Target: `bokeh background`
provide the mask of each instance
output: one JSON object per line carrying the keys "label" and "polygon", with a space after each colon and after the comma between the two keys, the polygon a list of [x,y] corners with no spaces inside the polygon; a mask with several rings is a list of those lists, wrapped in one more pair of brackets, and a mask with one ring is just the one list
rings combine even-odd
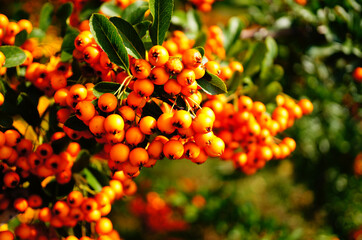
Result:
{"label": "bokeh background", "polygon": [[[305,97],[311,100],[314,106],[313,113],[297,121],[285,134],[295,139],[297,146],[295,152],[286,160],[268,162],[264,168],[253,175],[246,175],[234,169],[231,162],[212,159],[199,166],[187,161],[165,161],[149,169],[144,169],[136,180],[139,189],[137,195],[120,201],[111,213],[116,228],[125,239],[330,239],[362,239],[362,156],[357,156],[362,150],[362,84],[353,78],[354,68],[362,66],[362,2],[358,0],[299,1],[289,0],[225,0],[214,3],[212,12],[200,13],[204,29],[211,25],[225,26],[233,15],[242,20],[244,27],[241,37],[235,45],[235,59],[243,61],[247,50],[255,43],[263,43],[268,35],[277,43],[277,54],[273,61],[281,72],[278,86],[282,87],[283,93],[298,100]],[[0,0],[0,11],[17,19],[28,17],[35,23],[43,1],[18,1]],[[259,69],[249,79],[259,88],[249,94],[256,100],[262,100],[270,110],[275,106],[275,99],[261,93],[264,88]],[[176,1],[176,9],[185,9],[186,1]]]}

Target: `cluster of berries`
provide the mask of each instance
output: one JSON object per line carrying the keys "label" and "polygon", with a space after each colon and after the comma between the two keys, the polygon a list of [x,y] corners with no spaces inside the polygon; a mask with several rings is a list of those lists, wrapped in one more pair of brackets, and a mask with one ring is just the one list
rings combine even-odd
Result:
{"label": "cluster of berries", "polygon": [[149,192],[147,195],[145,200],[141,197],[134,198],[130,204],[130,208],[133,213],[137,216],[142,218],[148,228],[156,232],[184,231],[188,228],[188,224],[182,219],[178,219],[175,213],[175,209],[163,199],[155,192]]}
{"label": "cluster of berries", "polygon": [[220,157],[225,160],[232,159],[235,167],[247,174],[252,174],[264,166],[266,162],[272,159],[284,159],[295,150],[296,144],[292,138],[287,137],[282,140],[275,139],[275,136],[293,125],[295,120],[313,111],[313,105],[309,100],[303,99],[296,103],[292,99],[277,95],[277,101],[278,107],[275,108],[271,116],[266,112],[266,107],[262,102],[254,101],[249,96],[240,96],[238,99],[238,110],[236,110],[233,104],[225,102],[225,98],[219,97],[206,101],[204,105],[214,110],[216,117],[214,126],[218,136],[225,142],[226,148],[224,154]]}
{"label": "cluster of berries", "polygon": [[223,34],[222,30],[219,26],[215,25],[213,25],[208,28],[207,35],[207,39],[205,45],[205,56],[210,60],[215,60],[216,58],[223,59],[224,59],[226,54],[223,43]]}

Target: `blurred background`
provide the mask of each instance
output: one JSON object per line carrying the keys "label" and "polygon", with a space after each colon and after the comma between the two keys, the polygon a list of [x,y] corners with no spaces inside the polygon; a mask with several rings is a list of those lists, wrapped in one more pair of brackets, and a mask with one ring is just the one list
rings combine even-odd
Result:
{"label": "blurred background", "polygon": [[[295,139],[297,148],[288,159],[268,162],[264,168],[253,175],[246,175],[235,170],[231,162],[211,159],[199,166],[187,161],[164,161],[155,165],[152,169],[144,169],[137,179],[138,191],[136,196],[117,203],[111,214],[117,229],[124,239],[288,239],[362,239],[362,139],[362,82],[353,76],[355,69],[362,66],[362,2],[358,0],[294,0],[226,0],[214,2],[212,12],[199,13],[203,24],[201,31],[212,25],[226,26],[232,16],[241,19],[243,26],[241,37],[231,51],[232,57],[244,63],[248,52],[256,43],[264,44],[268,36],[275,40],[277,53],[272,60],[278,73],[277,90],[269,88],[267,93],[263,90],[267,85],[260,71],[260,65],[268,55],[262,55],[253,72],[247,76],[258,89],[248,93],[254,100],[262,100],[270,110],[275,107],[275,95],[281,92],[298,100],[304,97],[310,99],[315,107],[313,113],[299,120],[284,134]],[[27,16],[35,22],[43,1],[15,1],[1,0],[0,11],[16,18]],[[176,9],[193,8],[186,1],[176,1]],[[177,22],[174,18],[173,24],[177,28]]]}

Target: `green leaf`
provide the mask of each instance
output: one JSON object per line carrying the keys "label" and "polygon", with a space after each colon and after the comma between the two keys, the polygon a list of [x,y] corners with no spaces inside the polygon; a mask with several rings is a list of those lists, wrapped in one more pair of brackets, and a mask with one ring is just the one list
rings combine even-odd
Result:
{"label": "green leaf", "polygon": [[232,17],[229,21],[227,27],[224,32],[224,47],[227,54],[233,44],[240,38],[240,35],[243,27],[243,23],[241,21],[238,17]]}
{"label": "green leaf", "polygon": [[31,38],[37,38],[41,39],[45,37],[46,33],[42,30],[38,28],[33,28],[32,32],[30,33],[28,37]]}
{"label": "green leaf", "polygon": [[20,46],[27,40],[28,34],[26,30],[25,29],[21,31],[16,35],[15,40],[15,46]]}
{"label": "green leaf", "polygon": [[90,155],[88,151],[83,149],[79,152],[77,157],[72,167],[72,172],[74,173],[78,173],[80,172],[87,167],[88,167],[90,160],[91,155]]}
{"label": "green leaf", "polygon": [[258,92],[257,97],[260,100],[264,102],[269,102],[275,99],[276,96],[283,90],[281,85],[279,82],[275,81],[273,81],[260,91]]}
{"label": "green leaf", "polygon": [[16,104],[17,102],[18,93],[15,92],[9,85],[6,81],[0,79],[0,91],[4,96],[5,101],[4,102],[2,106],[0,106],[1,111],[7,113],[7,114],[12,116],[17,114],[18,113],[18,109]]}
{"label": "green leaf", "polygon": [[199,34],[201,30],[201,25],[202,25],[200,17],[198,14],[199,13],[195,10],[190,10],[186,12],[186,25],[184,25],[185,31],[186,29],[186,34],[188,38],[195,39]]}
{"label": "green leaf", "polygon": [[32,100],[27,94],[22,92],[23,93],[20,93],[17,99],[17,104],[20,114],[27,123],[34,127],[38,127],[40,125],[41,121],[37,107],[33,104]]}
{"label": "green leaf", "polygon": [[13,119],[9,116],[2,112],[0,112],[0,128],[3,129],[7,129],[11,128],[13,123]]}
{"label": "green leaf", "polygon": [[71,16],[71,14],[73,11],[73,3],[69,2],[68,2],[59,7],[56,13],[57,18],[64,23],[65,23],[67,19]]}
{"label": "green leaf", "polygon": [[107,54],[110,60],[114,63],[128,72],[129,72],[129,60],[127,51],[123,43],[122,38],[118,32],[117,28],[104,16],[100,14],[93,14],[90,19],[90,29],[96,41]]}
{"label": "green leaf", "polygon": [[112,2],[105,2],[107,3],[103,3],[100,8],[100,11],[105,14],[105,15],[110,17],[117,16],[121,16],[122,12],[121,8],[114,3]]}
{"label": "green leaf", "polygon": [[149,8],[151,13],[153,17],[153,22],[149,30],[153,45],[162,45],[163,42],[167,32],[170,25],[174,4],[174,0],[170,0],[166,1],[162,0],[150,0],[149,3]]}
{"label": "green leaf", "polygon": [[66,34],[63,40],[63,42],[61,48],[61,60],[62,62],[66,62],[72,59],[73,57],[73,51],[75,48],[74,41],[78,34],[79,33],[72,33]]}
{"label": "green leaf", "polygon": [[145,59],[145,48],[141,39],[131,24],[121,18],[117,17],[113,17],[109,19],[117,28],[123,40],[125,46],[127,50],[128,54],[136,58],[137,59]]}
{"label": "green leaf", "polygon": [[284,69],[279,65],[276,65],[276,64],[262,70],[260,74],[260,78],[263,84],[264,83],[268,83],[272,81],[278,81],[283,77],[284,73]]}
{"label": "green leaf", "polygon": [[26,59],[26,55],[23,50],[22,51],[19,47],[13,46],[2,46],[1,45],[0,50],[5,56],[5,63],[3,67],[7,67],[8,68],[17,66],[23,64]]}
{"label": "green leaf", "polygon": [[262,68],[268,68],[271,66],[272,66],[274,59],[277,57],[278,53],[278,47],[276,42],[272,37],[268,36],[265,41],[266,48],[266,52],[265,57],[262,63]]}
{"label": "green leaf", "polygon": [[213,95],[221,94],[223,93],[227,93],[227,88],[223,80],[222,80],[218,77],[216,75],[212,74],[208,71],[206,71],[205,75],[200,79],[197,80],[198,85],[202,88],[202,90],[208,94]]}
{"label": "green leaf", "polygon": [[148,30],[150,25],[151,25],[151,22],[149,21],[145,21],[138,23],[134,25],[134,27],[140,38],[143,38],[146,34]]}
{"label": "green leaf", "polygon": [[88,129],[87,125],[83,124],[85,123],[79,119],[74,115],[67,119],[68,120],[64,123],[64,127],[65,126],[71,129],[78,131],[83,131]]}
{"label": "green leaf", "polygon": [[87,167],[87,171],[88,169],[102,186],[109,186],[109,180],[108,175],[107,175],[103,172],[97,168],[91,164],[91,165]]}
{"label": "green leaf", "polygon": [[235,72],[231,78],[228,82],[228,94],[230,94],[234,93],[241,84],[242,82],[243,77],[242,79],[242,77],[243,73],[241,72]]}
{"label": "green leaf", "polygon": [[102,186],[97,179],[88,168],[84,168],[82,172],[82,173],[87,181],[87,182],[96,192],[100,192],[102,190]]}
{"label": "green leaf", "polygon": [[256,44],[250,50],[250,58],[243,64],[244,66],[244,75],[247,76],[251,76],[260,70],[262,61],[263,61],[266,52],[266,48],[264,43],[260,42]]}
{"label": "green leaf", "polygon": [[98,98],[105,93],[110,93],[114,94],[119,88],[121,85],[122,84],[111,82],[99,82],[101,83],[97,83],[93,88],[93,94]]}
{"label": "green leaf", "polygon": [[39,24],[39,28],[45,32],[46,32],[52,21],[52,17],[54,9],[54,6],[50,3],[45,3],[42,8],[40,13]]}
{"label": "green leaf", "polygon": [[137,24],[143,21],[145,13],[149,8],[148,3],[144,1],[136,1],[130,5],[123,11],[122,18],[128,22],[133,25]]}
{"label": "green leaf", "polygon": [[199,46],[194,48],[199,51],[201,53],[202,57],[204,57],[205,51],[203,47]]}

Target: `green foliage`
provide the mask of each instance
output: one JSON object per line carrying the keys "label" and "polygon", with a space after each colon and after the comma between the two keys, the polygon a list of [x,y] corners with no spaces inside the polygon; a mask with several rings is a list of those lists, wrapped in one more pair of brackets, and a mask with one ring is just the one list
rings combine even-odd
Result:
{"label": "green foliage", "polygon": [[151,26],[149,30],[153,45],[162,45],[163,42],[170,25],[172,13],[173,13],[174,1],[172,0],[167,1],[157,0],[150,0],[149,3],[149,8],[151,13],[153,17],[153,21]]}
{"label": "green foliage", "polygon": [[10,68],[13,67],[20,65],[26,60],[26,55],[19,47],[13,46],[2,46],[1,45],[0,50],[5,56],[5,62],[4,67]]}
{"label": "green foliage", "polygon": [[205,74],[202,78],[197,80],[198,85],[200,86],[202,90],[208,94],[213,95],[215,95],[223,93],[227,93],[227,89],[225,83],[220,78],[206,70]]}
{"label": "green foliage", "polygon": [[117,65],[127,71],[129,71],[129,61],[127,51],[123,43],[122,38],[118,32],[117,28],[104,16],[100,14],[93,14],[90,19],[90,28],[93,35],[96,41],[107,54],[110,60]]}

